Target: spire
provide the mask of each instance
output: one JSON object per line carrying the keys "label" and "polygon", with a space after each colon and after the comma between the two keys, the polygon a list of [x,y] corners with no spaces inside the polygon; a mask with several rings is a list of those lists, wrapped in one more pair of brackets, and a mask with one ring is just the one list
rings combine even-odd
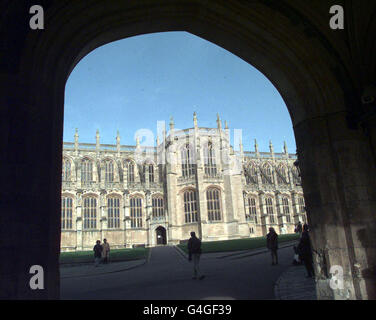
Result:
{"label": "spire", "polygon": [[284,145],[283,150],[285,154],[288,154],[288,150],[287,146],[286,141],[284,141]]}
{"label": "spire", "polygon": [[96,148],[99,149],[100,145],[100,140],[99,129],[97,129],[96,132]]}
{"label": "spire", "polygon": [[78,141],[79,137],[78,133],[78,129],[76,127],[74,137],[74,143],[75,149],[77,152],[78,148],[78,143],[79,143]]}
{"label": "spire", "polygon": [[140,147],[140,141],[139,136],[136,136],[136,148]]}
{"label": "spire", "polygon": [[258,144],[256,139],[254,139],[254,143],[255,153],[259,153]]}
{"label": "spire", "polygon": [[271,140],[270,139],[269,144],[270,153],[274,153],[274,150],[273,145]]}
{"label": "spire", "polygon": [[170,130],[173,130],[174,128],[174,121],[172,115],[170,118],[170,124],[169,122],[170,128]]}
{"label": "spire", "polygon": [[117,151],[120,152],[120,135],[118,130],[117,129],[116,143],[117,147]]}
{"label": "spire", "polygon": [[222,128],[222,125],[219,114],[217,112],[217,128],[220,129]]}
{"label": "spire", "polygon": [[226,119],[225,122],[225,129],[228,129],[228,124]]}
{"label": "spire", "polygon": [[195,111],[193,114],[193,120],[195,129],[197,126],[197,115]]}

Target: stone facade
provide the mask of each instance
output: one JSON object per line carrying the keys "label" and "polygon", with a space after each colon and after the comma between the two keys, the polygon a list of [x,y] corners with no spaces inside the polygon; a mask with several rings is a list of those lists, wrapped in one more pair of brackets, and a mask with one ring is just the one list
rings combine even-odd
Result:
{"label": "stone facade", "polygon": [[163,133],[162,141],[157,140],[157,147],[142,147],[137,139],[136,147],[120,145],[119,133],[115,145],[100,144],[99,131],[96,136],[96,144],[79,143],[77,131],[74,143],[64,143],[63,155],[62,214],[61,250],[66,251],[91,249],[97,239],[107,238],[113,248],[122,248],[137,245],[154,246],[160,244],[174,244],[188,238],[191,231],[195,231],[203,241],[209,241],[262,236],[266,234],[269,227],[274,227],[279,234],[293,233],[297,221],[306,222],[304,200],[298,172],[294,164],[297,155],[289,154],[285,144],[283,153],[275,153],[270,141],[270,152],[259,152],[256,140],[254,153],[245,151],[241,142],[236,152],[230,144],[230,131],[226,124],[224,130],[218,116],[216,128],[197,127],[197,118],[194,114],[194,128],[176,131],[171,119],[169,134]]}

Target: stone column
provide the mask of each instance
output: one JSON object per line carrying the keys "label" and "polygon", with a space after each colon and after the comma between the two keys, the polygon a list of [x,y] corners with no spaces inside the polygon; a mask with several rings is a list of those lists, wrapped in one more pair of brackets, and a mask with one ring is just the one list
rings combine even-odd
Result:
{"label": "stone column", "polygon": [[82,207],[82,201],[81,194],[77,192],[75,201],[76,205],[76,250],[78,251],[82,251],[83,249],[83,239],[82,232],[83,226]]}
{"label": "stone column", "polygon": [[[323,299],[376,299],[376,217],[374,209],[376,198],[376,181],[375,156],[372,150],[369,138],[361,129],[353,130],[347,129],[346,114],[342,113],[336,113],[328,116],[304,121],[294,127],[297,144],[308,218],[311,226],[311,236],[315,262],[318,298]],[[337,266],[343,270],[343,288],[332,288],[328,285],[330,278],[331,268]]]}

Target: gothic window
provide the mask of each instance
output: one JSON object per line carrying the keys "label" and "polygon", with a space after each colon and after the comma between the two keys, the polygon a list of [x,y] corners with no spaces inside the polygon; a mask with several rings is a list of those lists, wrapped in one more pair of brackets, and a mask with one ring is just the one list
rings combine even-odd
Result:
{"label": "gothic window", "polygon": [[273,208],[273,199],[270,197],[266,197],[268,198],[265,198],[266,211],[267,215],[269,215],[271,224],[272,223],[275,223]]}
{"label": "gothic window", "polygon": [[134,162],[131,160],[126,160],[125,165],[127,169],[127,182],[129,183],[133,183],[135,181],[134,178],[134,167],[135,169]]}
{"label": "gothic window", "polygon": [[280,165],[278,169],[277,180],[279,185],[280,184],[286,184],[288,183],[288,179],[287,170],[285,166],[284,165]]}
{"label": "gothic window", "polygon": [[199,221],[198,220],[198,216],[197,199],[196,192],[192,190],[191,190],[184,192],[184,207],[185,219],[185,223],[190,223]]}
{"label": "gothic window", "polygon": [[93,162],[90,160],[86,158],[82,160],[81,167],[81,182],[85,183],[92,182],[93,180]]}
{"label": "gothic window", "polygon": [[97,227],[97,199],[93,197],[85,197],[83,200],[83,210],[84,224],[83,228],[86,229],[96,229]]}
{"label": "gothic window", "polygon": [[246,204],[247,204],[246,213],[246,220],[251,221],[257,223],[257,216],[256,199],[253,197],[247,197]]}
{"label": "gothic window", "polygon": [[293,179],[293,183],[296,185],[297,183],[298,185],[302,182],[301,181],[298,170],[297,169],[294,165],[292,168],[291,166],[291,171]]}
{"label": "gothic window", "polygon": [[141,228],[142,226],[142,199],[139,197],[135,197],[130,199],[130,214],[131,228]]}
{"label": "gothic window", "polygon": [[72,229],[72,212],[73,208],[72,203],[73,203],[72,198],[68,197],[62,197],[61,212],[61,228],[64,230],[68,230]]}
{"label": "gothic window", "polygon": [[106,160],[104,164],[105,168],[105,182],[113,182],[114,180],[114,164],[112,160]]}
{"label": "gothic window", "polygon": [[301,196],[299,196],[298,199],[298,212],[300,213],[304,213],[305,211],[305,207],[304,198]]}
{"label": "gothic window", "polygon": [[209,188],[211,189],[208,189],[206,194],[207,200],[208,220],[211,221],[220,221],[221,219],[221,213],[220,196],[220,192],[218,189],[214,188]]}
{"label": "gothic window", "polygon": [[70,181],[71,179],[71,163],[69,159],[64,158],[63,161],[62,179],[64,181]]}
{"label": "gothic window", "polygon": [[287,197],[283,197],[285,198],[282,198],[282,211],[285,216],[286,214],[286,222],[289,223],[291,222],[290,212],[289,205],[289,201]]}
{"label": "gothic window", "polygon": [[115,229],[121,228],[120,227],[120,198],[110,197],[107,200],[107,207],[108,215],[107,219],[108,224],[108,228]]}
{"label": "gothic window", "polygon": [[156,197],[153,197],[152,200],[152,216],[156,218],[156,217],[160,217],[164,216],[164,202],[162,197],[160,196]]}
{"label": "gothic window", "polygon": [[182,165],[182,173],[183,177],[190,177],[194,175],[195,173],[194,161],[193,156],[193,152],[188,143],[187,145],[183,147],[181,151]]}
{"label": "gothic window", "polygon": [[217,175],[217,170],[215,158],[215,151],[211,142],[210,142],[206,148],[204,150],[204,165],[205,175],[212,177]]}
{"label": "gothic window", "polygon": [[246,182],[248,184],[256,184],[257,182],[257,169],[255,165],[253,164],[248,164],[250,165],[246,166],[244,172],[245,172]]}
{"label": "gothic window", "polygon": [[261,176],[263,185],[264,184],[272,184],[273,182],[273,178],[271,165],[270,165],[266,163],[266,164],[263,165],[262,170],[262,174]]}
{"label": "gothic window", "polygon": [[149,164],[149,176],[148,178],[150,183],[153,183],[154,181],[154,168],[153,164]]}

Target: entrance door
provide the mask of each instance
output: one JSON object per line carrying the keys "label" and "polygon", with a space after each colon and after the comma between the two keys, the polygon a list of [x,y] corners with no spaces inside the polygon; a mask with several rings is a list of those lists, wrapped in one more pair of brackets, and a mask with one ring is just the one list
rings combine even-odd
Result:
{"label": "entrance door", "polygon": [[166,238],[166,229],[164,227],[160,226],[156,229],[157,245],[165,245],[167,243]]}

